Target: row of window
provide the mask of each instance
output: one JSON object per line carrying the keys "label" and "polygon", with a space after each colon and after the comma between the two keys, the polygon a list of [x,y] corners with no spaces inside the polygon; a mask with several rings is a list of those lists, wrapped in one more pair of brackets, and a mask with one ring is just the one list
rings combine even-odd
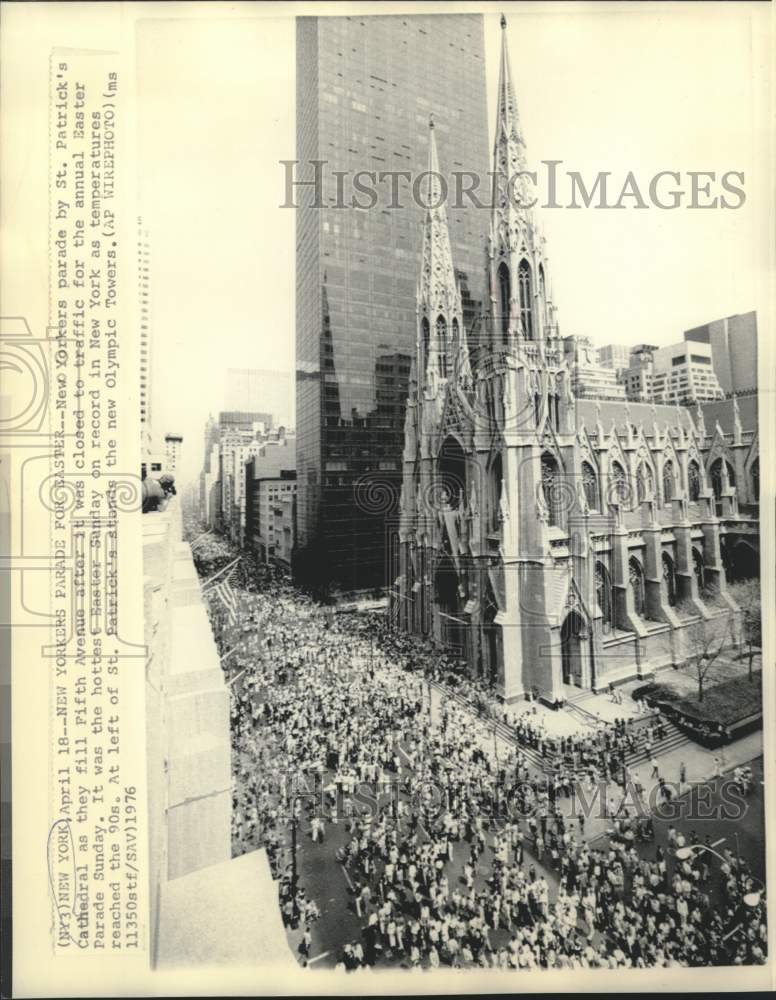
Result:
{"label": "row of window", "polygon": [[[595,579],[596,597],[604,622],[614,627],[616,623],[612,584],[609,572],[605,565],[599,561],[595,567]],[[636,556],[629,558],[629,586],[633,595],[635,613],[642,618],[646,618],[645,578],[642,563]],[[662,555],[662,583],[667,603],[672,607],[677,605],[677,588],[675,562],[665,551]],[[698,590],[702,596],[707,590],[707,581],[702,553],[697,548],[693,548],[692,553],[694,573],[698,584]]]}

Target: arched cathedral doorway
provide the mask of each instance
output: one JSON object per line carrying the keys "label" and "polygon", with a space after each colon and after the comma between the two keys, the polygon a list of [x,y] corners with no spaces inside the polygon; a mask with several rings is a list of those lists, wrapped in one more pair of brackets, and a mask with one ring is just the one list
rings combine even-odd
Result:
{"label": "arched cathedral doorway", "polygon": [[571,610],[563,622],[561,630],[561,646],[562,676],[564,684],[581,687],[583,683],[583,643],[587,638],[586,632],[582,618],[575,610]]}

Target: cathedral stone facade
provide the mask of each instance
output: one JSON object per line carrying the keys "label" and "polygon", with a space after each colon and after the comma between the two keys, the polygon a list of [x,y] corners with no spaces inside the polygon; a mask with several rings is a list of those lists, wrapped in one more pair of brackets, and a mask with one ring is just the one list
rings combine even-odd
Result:
{"label": "cathedral stone facade", "polygon": [[433,637],[465,657],[472,675],[486,680],[507,703],[530,692],[556,705],[582,690],[596,689],[688,660],[712,636],[738,642],[741,616],[727,589],[721,551],[724,519],[738,517],[737,496],[725,460],[713,485],[707,461],[722,458],[723,441],[686,408],[576,398],[555,308],[545,240],[515,176],[526,169],[525,149],[510,74],[504,19],[494,154],[495,193],[486,258],[491,307],[477,345],[468,343],[442,196],[433,121],[430,126],[429,169],[417,305],[416,362],[406,413],[397,574],[392,591],[393,615],[404,630]]}

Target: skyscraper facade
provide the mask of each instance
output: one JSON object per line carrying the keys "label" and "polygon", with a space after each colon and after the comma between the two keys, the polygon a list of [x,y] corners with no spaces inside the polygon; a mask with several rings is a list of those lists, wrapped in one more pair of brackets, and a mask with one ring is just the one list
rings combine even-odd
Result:
{"label": "skyscraper facade", "polygon": [[[481,15],[449,14],[297,18],[297,180],[311,180],[319,160],[320,188],[297,186],[296,295],[298,518],[298,577],[323,577],[349,591],[385,585],[384,520],[398,509],[405,406],[415,350],[415,299],[421,247],[422,208],[413,202],[411,182],[386,180],[375,185],[376,204],[368,208],[350,207],[356,173],[403,171],[416,179],[428,166],[428,118],[433,114],[438,145],[448,173],[467,171],[488,178],[487,127],[483,25]],[[464,312],[472,341],[476,336],[485,293],[483,261],[489,214],[468,202],[458,209],[448,201],[449,224]]]}
{"label": "skyscraper facade", "polygon": [[721,387],[725,394],[750,393],[755,391],[758,383],[757,368],[757,315],[755,310],[744,314],[738,314],[714,321],[684,332],[685,341],[711,345],[713,366]]}

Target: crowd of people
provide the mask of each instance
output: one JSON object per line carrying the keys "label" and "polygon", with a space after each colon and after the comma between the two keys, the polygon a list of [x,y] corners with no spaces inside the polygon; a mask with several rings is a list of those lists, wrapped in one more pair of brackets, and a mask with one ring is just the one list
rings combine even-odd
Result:
{"label": "crowd of people", "polygon": [[[624,806],[611,811],[612,827],[605,846],[595,847],[585,839],[585,815],[562,808],[569,785],[541,774],[523,752],[523,745],[546,747],[548,759],[587,772],[612,771],[608,762],[634,748],[628,724],[607,725],[591,737],[549,740],[518,718],[508,751],[482,737],[475,713],[450,696],[434,714],[426,681],[447,685],[455,660],[381,627],[365,630],[358,615],[336,614],[313,603],[276,575],[253,568],[237,591],[240,607],[236,625],[218,619],[232,699],[235,778],[233,820],[235,851],[265,847],[278,879],[281,910],[289,928],[296,931],[301,962],[308,962],[320,909],[300,875],[296,858],[300,843],[331,847],[331,865],[340,862],[346,870],[350,907],[361,931],[337,954],[337,968],[348,970],[374,966],[531,968],[692,966],[765,961],[764,904],[745,905],[755,883],[745,861],[732,857],[714,867],[700,844],[683,861],[660,847],[638,848],[652,834],[651,821]],[[203,575],[224,560],[200,561]],[[456,693],[472,695],[468,681],[455,685]]]}

